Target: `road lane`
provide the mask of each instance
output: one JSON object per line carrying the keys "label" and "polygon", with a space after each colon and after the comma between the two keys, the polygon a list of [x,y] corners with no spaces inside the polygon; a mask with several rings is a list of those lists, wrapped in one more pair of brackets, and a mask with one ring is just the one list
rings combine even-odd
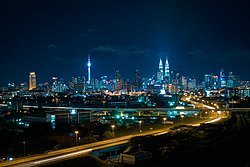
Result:
{"label": "road lane", "polygon": [[[154,130],[146,132],[133,135],[130,135],[121,137],[97,142],[69,148],[53,151],[46,153],[48,154],[37,155],[29,157],[19,158],[21,159],[16,159],[13,161],[9,161],[0,163],[0,166],[8,166],[27,167],[36,166],[38,165],[50,163],[59,161],[63,159],[72,158],[79,155],[90,152],[94,150],[105,148],[126,143],[130,138],[138,136],[151,135],[161,135],[167,133],[171,127],[170,127],[158,130]],[[213,122],[218,121],[222,118],[219,117],[212,120]],[[209,122],[204,122],[207,123]],[[193,125],[195,124],[190,124]]]}

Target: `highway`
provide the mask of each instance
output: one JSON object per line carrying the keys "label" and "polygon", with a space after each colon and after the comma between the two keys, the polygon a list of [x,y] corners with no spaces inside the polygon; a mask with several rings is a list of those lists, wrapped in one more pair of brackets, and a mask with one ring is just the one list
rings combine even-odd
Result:
{"label": "highway", "polygon": [[[0,166],[5,166],[26,167],[30,167],[40,165],[44,165],[56,162],[63,160],[72,158],[85,154],[89,153],[92,151],[110,147],[122,144],[129,142],[128,141],[131,137],[147,135],[161,135],[167,133],[171,127],[170,127],[158,130],[154,130],[134,135],[130,135],[117,138],[100,141],[93,143],[83,145],[64,149],[53,151],[51,151],[45,154],[34,155],[16,159],[12,161],[8,161],[2,162],[1,161]],[[204,123],[214,122],[218,121],[222,118],[219,117]],[[191,125],[195,126],[198,124],[188,124]]]}

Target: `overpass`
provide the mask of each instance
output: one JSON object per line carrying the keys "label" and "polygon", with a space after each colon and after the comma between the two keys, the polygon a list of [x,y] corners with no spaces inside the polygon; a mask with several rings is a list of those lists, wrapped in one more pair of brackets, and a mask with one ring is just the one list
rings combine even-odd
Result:
{"label": "overpass", "polygon": [[[150,135],[155,135],[155,136],[164,134],[168,133],[169,130],[172,126],[166,128],[140,133],[132,135],[129,135],[117,138],[110,139],[87,144],[68,148],[54,151],[50,151],[46,153],[42,154],[28,156],[20,158],[15,159],[11,161],[0,162],[0,166],[6,166],[25,167],[29,167],[48,164],[61,161],[79,156],[90,153],[97,157],[100,157],[102,153],[107,152],[116,151],[117,154],[119,149],[127,144],[129,139],[133,137],[139,136]],[[216,118],[206,122],[205,123],[220,121],[222,119],[219,117]],[[196,124],[191,124],[189,125],[197,126],[197,122]]]}
{"label": "overpass", "polygon": [[[204,108],[166,108],[90,108],[72,107],[61,107],[51,106],[53,107],[47,106],[28,105],[23,105],[23,108],[34,108],[53,109],[57,109],[70,111],[76,109],[74,110],[97,111],[121,111],[128,112],[147,111],[185,111],[202,111],[206,110],[223,111],[245,111],[249,110],[250,112],[250,108],[215,108],[207,105],[203,105]],[[6,104],[0,104],[0,106],[5,107],[9,106]]]}

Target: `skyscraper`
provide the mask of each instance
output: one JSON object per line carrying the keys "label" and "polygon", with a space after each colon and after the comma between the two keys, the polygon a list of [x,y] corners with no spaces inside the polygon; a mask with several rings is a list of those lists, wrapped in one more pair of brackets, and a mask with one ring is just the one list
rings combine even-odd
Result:
{"label": "skyscraper", "polygon": [[161,57],[160,60],[159,64],[160,78],[161,82],[163,79],[164,74],[163,71],[163,65]]}
{"label": "skyscraper", "polygon": [[29,90],[37,89],[36,88],[36,73],[34,72],[30,72],[29,79]]}
{"label": "skyscraper", "polygon": [[221,88],[226,87],[226,78],[225,73],[223,69],[223,67],[220,71],[220,86]]}
{"label": "skyscraper", "polygon": [[141,87],[141,78],[139,72],[139,70],[136,70],[135,73],[134,78],[135,76],[134,86],[137,88]]}
{"label": "skyscraper", "polygon": [[205,83],[204,87],[207,88],[211,88],[211,81],[212,83],[211,79],[212,80],[211,76],[212,78],[211,74],[205,74],[204,79],[204,85]]}
{"label": "skyscraper", "polygon": [[88,84],[90,84],[91,80],[91,73],[90,69],[91,65],[90,58],[90,53],[88,56],[88,64],[87,62],[88,70]]}
{"label": "skyscraper", "polygon": [[116,70],[116,88],[117,90],[121,90],[122,88],[122,83],[119,70]]}
{"label": "skyscraper", "polygon": [[168,58],[166,58],[165,67],[165,77],[168,82],[170,81],[170,74],[169,65]]}
{"label": "skyscraper", "polygon": [[213,89],[218,89],[219,86],[218,81],[218,76],[216,75],[212,75],[211,80],[212,78],[211,83],[213,85],[211,85]]}
{"label": "skyscraper", "polygon": [[227,83],[227,87],[232,88],[238,86],[238,82],[239,78],[237,75],[233,75],[233,72],[229,72],[228,77]]}

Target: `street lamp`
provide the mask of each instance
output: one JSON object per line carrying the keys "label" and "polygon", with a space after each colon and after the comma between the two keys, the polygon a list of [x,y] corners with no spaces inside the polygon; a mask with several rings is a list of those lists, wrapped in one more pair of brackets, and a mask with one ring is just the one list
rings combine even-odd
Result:
{"label": "street lamp", "polygon": [[111,125],[112,130],[112,134],[115,135],[115,132],[114,131],[115,125]]}
{"label": "street lamp", "polygon": [[78,135],[79,131],[75,131],[75,144],[78,145]]}
{"label": "street lamp", "polygon": [[198,114],[197,113],[194,114],[195,116],[196,119]]}
{"label": "street lamp", "polygon": [[141,128],[142,121],[138,121],[139,123],[139,131],[141,134],[142,130],[142,126]]}
{"label": "street lamp", "polygon": [[183,122],[184,115],[181,115],[182,120],[182,124]]}
{"label": "street lamp", "polygon": [[165,117],[164,116],[163,121],[164,126],[165,126],[167,118]]}
{"label": "street lamp", "polygon": [[24,157],[26,153],[26,149],[25,146],[26,142],[25,141],[21,142],[23,143],[23,155]]}

